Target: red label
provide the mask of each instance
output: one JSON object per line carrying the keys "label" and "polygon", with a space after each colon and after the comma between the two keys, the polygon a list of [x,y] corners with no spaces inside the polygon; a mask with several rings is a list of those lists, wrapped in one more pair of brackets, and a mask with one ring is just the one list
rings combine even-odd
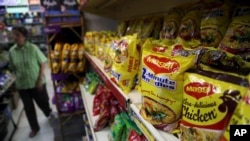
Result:
{"label": "red label", "polygon": [[163,57],[159,57],[150,55],[143,58],[145,59],[143,60],[146,66],[148,66],[155,74],[162,73],[172,73],[178,70],[179,70],[180,65],[179,64],[177,61],[169,59],[170,58]]}
{"label": "red label", "polygon": [[208,96],[213,94],[215,90],[215,87],[211,84],[204,82],[194,82],[187,84],[184,88],[185,93],[191,96],[196,98],[197,100],[203,97]]}

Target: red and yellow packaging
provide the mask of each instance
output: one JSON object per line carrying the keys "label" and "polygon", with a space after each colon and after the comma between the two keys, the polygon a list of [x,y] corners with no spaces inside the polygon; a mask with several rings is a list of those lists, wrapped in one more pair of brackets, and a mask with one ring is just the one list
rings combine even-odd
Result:
{"label": "red and yellow packaging", "polygon": [[137,35],[135,34],[133,35],[129,35],[122,37],[115,51],[115,55],[114,57],[112,66],[111,71],[111,80],[115,82],[125,93],[129,93],[134,87],[135,85],[135,81],[139,66],[139,52],[137,49]]}
{"label": "red and yellow packaging", "polygon": [[[171,125],[180,119],[181,115],[182,107],[183,89],[183,73],[190,68],[194,66],[196,56],[192,55],[185,57],[180,55],[176,56],[171,56],[171,47],[165,46],[161,44],[156,45],[150,42],[145,42],[146,45],[144,45],[141,62],[141,83],[140,91],[143,96],[143,100],[142,105],[140,112],[144,119],[145,119],[152,124],[157,128],[167,131],[170,131],[175,128],[178,124]],[[169,126],[166,128],[164,127]]]}
{"label": "red and yellow packaging", "polygon": [[186,72],[184,76],[183,99],[183,103],[182,118],[180,126],[181,132],[181,141],[198,141],[219,140],[228,124],[231,117],[238,103],[243,96],[247,92],[249,85],[248,81],[245,76],[245,78],[235,76],[222,73],[217,73],[210,71],[202,71],[197,69],[195,70],[189,70],[189,72]]}
{"label": "red and yellow packaging", "polygon": [[[221,141],[230,141],[230,125],[249,125],[250,123],[250,92],[250,86],[247,92],[243,97],[242,99],[238,104],[234,112],[226,129],[223,134],[223,135],[220,140]],[[250,84],[250,74],[248,77]]]}

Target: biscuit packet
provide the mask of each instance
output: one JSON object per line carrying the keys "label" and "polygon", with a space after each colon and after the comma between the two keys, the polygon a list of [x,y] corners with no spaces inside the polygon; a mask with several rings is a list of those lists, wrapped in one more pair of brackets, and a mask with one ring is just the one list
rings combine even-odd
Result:
{"label": "biscuit packet", "polygon": [[181,117],[183,91],[182,93],[183,83],[183,73],[194,66],[196,57],[195,55],[184,56],[180,55],[172,56],[172,47],[167,45],[163,43],[155,43],[146,41],[142,52],[140,76],[141,76],[140,85],[140,92],[143,96],[142,105],[140,112],[143,118],[157,128],[163,130],[167,132],[171,131],[178,126],[178,121]]}
{"label": "biscuit packet", "polygon": [[220,72],[213,72],[212,69],[208,71],[196,69],[193,69],[186,72],[184,76],[183,94],[183,101],[182,118],[180,124],[181,135],[180,136],[181,140],[190,141],[195,141],[197,140],[202,141],[215,140],[219,140],[228,124],[231,117],[237,105],[247,91],[249,86],[249,83],[246,77],[240,77]]}

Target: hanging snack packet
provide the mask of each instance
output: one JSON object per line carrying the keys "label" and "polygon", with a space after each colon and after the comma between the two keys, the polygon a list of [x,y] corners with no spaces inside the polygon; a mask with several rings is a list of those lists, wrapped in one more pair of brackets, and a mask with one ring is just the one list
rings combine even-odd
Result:
{"label": "hanging snack packet", "polygon": [[190,55],[186,57],[179,55],[175,56],[171,56],[171,47],[166,46],[162,46],[161,44],[156,45],[149,42],[144,42],[148,44],[143,48],[142,60],[141,61],[142,65],[141,80],[141,93],[143,97],[142,106],[140,112],[144,119],[145,119],[157,128],[161,129],[165,131],[169,132],[177,126],[177,121],[181,118],[182,104],[183,90],[182,92],[183,84],[183,73],[187,70],[194,66],[196,57],[195,55]]}
{"label": "hanging snack packet", "polygon": [[137,75],[139,64],[139,52],[136,47],[137,43],[137,36],[135,33],[134,35],[130,35],[122,37],[117,47],[115,54],[114,61],[112,65],[111,72],[111,80],[117,84],[125,93],[129,93],[133,88],[135,85],[136,73]]}
{"label": "hanging snack packet", "polygon": [[213,2],[212,4],[206,5],[202,15],[201,25],[200,30],[201,28],[201,45],[204,46],[209,47],[213,47],[217,48],[223,37],[228,27],[229,22],[231,14],[231,8],[228,3],[219,1],[215,1],[217,2]]}
{"label": "hanging snack packet", "polygon": [[202,15],[203,6],[201,3],[197,3],[185,10],[185,14],[181,22],[180,29],[179,27],[177,41],[181,44],[182,44],[189,48],[196,48],[199,44],[200,46],[200,27]]}
{"label": "hanging snack packet", "polygon": [[183,102],[182,119],[180,124],[181,134],[181,140],[190,141],[194,141],[198,140],[203,141],[213,140],[217,141],[221,136],[226,128],[231,117],[239,101],[243,96],[246,92],[249,86],[248,80],[244,77],[239,77],[231,75],[224,73],[216,73],[211,71],[206,71],[197,69],[195,70],[190,70],[184,74],[183,98]]}
{"label": "hanging snack packet", "polygon": [[250,24],[249,26],[250,20],[250,5],[249,3],[247,4],[239,4],[234,10],[231,23],[230,23],[228,28],[223,39],[219,46],[220,48],[221,49],[234,54],[250,52]]}
{"label": "hanging snack packet", "polygon": [[70,61],[70,49],[71,45],[69,43],[65,43],[63,46],[62,55],[62,63],[61,61],[62,66],[61,69],[63,73],[64,73],[68,72],[68,68]]}

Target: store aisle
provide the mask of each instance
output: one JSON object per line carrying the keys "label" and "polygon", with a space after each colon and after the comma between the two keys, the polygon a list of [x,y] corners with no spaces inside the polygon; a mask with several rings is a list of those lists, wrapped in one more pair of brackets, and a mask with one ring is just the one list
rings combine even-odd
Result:
{"label": "store aisle", "polygon": [[[23,112],[22,116],[21,116],[18,128],[15,133],[12,139],[12,141],[54,141],[54,134],[53,129],[49,124],[49,122],[47,118],[37,106],[36,105],[38,119],[40,126],[40,130],[37,135],[33,138],[29,138],[30,128],[27,121],[25,113]],[[53,85],[51,80],[50,73],[51,73],[49,68],[47,64],[46,66],[47,66],[45,71],[46,75],[47,84],[47,88],[50,98],[51,107],[52,107],[55,112],[56,110],[56,109],[55,105],[52,105],[51,100],[53,96]],[[23,102],[19,101],[19,107],[22,103]]]}

